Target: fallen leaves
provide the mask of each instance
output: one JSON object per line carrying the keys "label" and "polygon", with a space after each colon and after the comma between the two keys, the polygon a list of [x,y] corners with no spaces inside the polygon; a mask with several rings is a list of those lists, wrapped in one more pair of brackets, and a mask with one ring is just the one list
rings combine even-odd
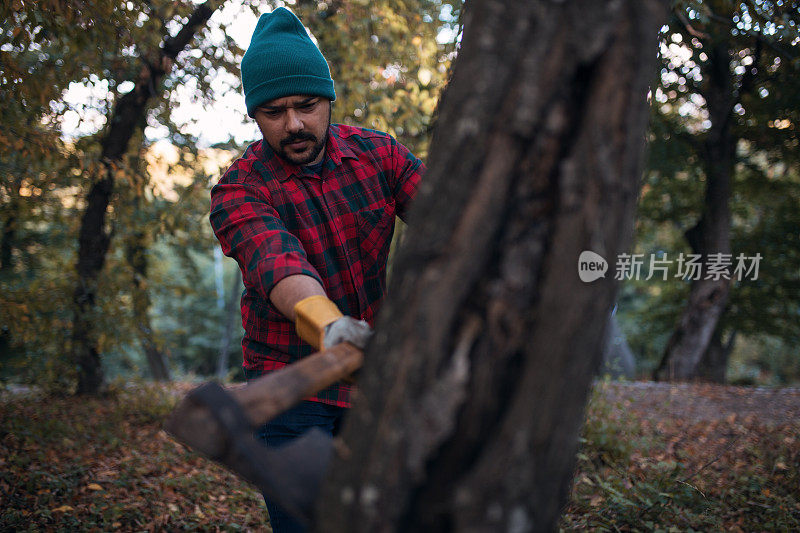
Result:
{"label": "fallen leaves", "polygon": [[[572,498],[564,519],[564,529],[612,529],[779,530],[800,530],[800,426],[800,392],[780,392],[730,387],[634,384],[608,386],[597,394],[602,402],[590,406],[587,424],[592,430],[579,457]],[[3,497],[0,530],[71,530],[75,529],[156,531],[171,530],[233,530],[268,531],[267,515],[260,494],[237,477],[175,443],[161,428],[161,418],[177,394],[160,395],[144,389],[134,396],[97,400],[19,398],[0,404],[3,426],[0,436],[0,488]]]}
{"label": "fallen leaves", "polygon": [[590,405],[572,498],[562,521],[562,529],[638,530],[642,528],[664,530],[800,530],[800,424],[800,389],[771,390],[711,385],[613,384],[600,385]]}
{"label": "fallen leaves", "polygon": [[0,485],[3,510],[0,514],[0,531],[27,530],[134,530],[138,531],[189,530],[236,530],[268,531],[268,517],[260,494],[234,475],[183,448],[168,437],[161,428],[161,413],[167,413],[177,393],[154,393],[150,386],[138,391],[102,399],[48,398],[45,403],[39,398],[16,398],[12,401],[0,401],[0,417],[3,421],[0,433]]}

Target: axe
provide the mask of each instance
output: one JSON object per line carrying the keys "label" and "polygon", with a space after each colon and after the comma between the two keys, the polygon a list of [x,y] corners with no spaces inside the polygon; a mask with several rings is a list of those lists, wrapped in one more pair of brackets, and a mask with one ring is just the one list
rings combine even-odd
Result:
{"label": "axe", "polygon": [[165,429],[180,442],[228,468],[255,485],[271,500],[305,524],[310,522],[314,503],[332,451],[332,439],[316,428],[283,446],[271,448],[254,438],[255,429],[298,403],[305,398],[348,376],[362,366],[363,351],[348,342],[342,342],[327,349],[315,353],[281,369],[263,376],[245,385],[225,388],[214,382],[203,384],[187,394],[172,412],[165,424]]}

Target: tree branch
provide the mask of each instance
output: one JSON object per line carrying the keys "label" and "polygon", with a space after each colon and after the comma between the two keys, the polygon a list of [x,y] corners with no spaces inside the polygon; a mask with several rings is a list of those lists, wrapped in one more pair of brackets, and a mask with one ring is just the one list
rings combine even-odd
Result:
{"label": "tree branch", "polygon": [[760,33],[752,30],[748,30],[737,26],[729,19],[716,14],[709,10],[707,14],[710,19],[725,25],[733,29],[735,29],[756,39],[770,48],[776,53],[785,59],[793,62],[798,56],[784,49],[772,40]]}
{"label": "tree branch", "polygon": [[708,39],[710,35],[695,29],[690,23],[682,11],[676,11],[675,13],[676,17],[681,24],[689,34],[699,39]]}
{"label": "tree branch", "polygon": [[223,0],[209,0],[197,7],[175,37],[165,37],[158,59],[153,63],[147,62],[140,74],[134,89],[123,96],[117,101],[109,130],[102,142],[102,159],[106,161],[119,160],[127,150],[129,141],[138,126],[144,118],[147,102],[149,98],[157,94],[156,88],[165,74],[169,72],[176,57],[190,42],[200,27],[202,27],[221,4]]}
{"label": "tree branch", "polygon": [[199,28],[204,26],[222,2],[219,0],[209,0],[198,6],[178,33],[173,37],[166,38],[162,46],[162,55],[172,60],[176,58],[177,54],[183,50],[192,39]]}
{"label": "tree branch", "polygon": [[750,93],[753,89],[755,84],[755,80],[759,70],[759,63],[761,59],[762,51],[762,43],[760,40],[756,40],[754,54],[753,63],[749,65],[742,78],[741,85],[739,91],[739,101],[743,95]]}

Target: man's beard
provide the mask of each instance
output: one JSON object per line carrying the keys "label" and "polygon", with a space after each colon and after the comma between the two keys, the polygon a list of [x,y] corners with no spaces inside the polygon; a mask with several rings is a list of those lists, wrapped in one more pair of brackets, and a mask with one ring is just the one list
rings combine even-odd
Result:
{"label": "man's beard", "polygon": [[[279,148],[275,152],[279,157],[292,164],[300,166],[312,163],[319,155],[324,148],[327,140],[327,127],[321,140],[314,135],[308,132],[299,132],[281,140]],[[309,141],[314,144],[308,154],[299,156],[288,154],[286,147],[287,145],[299,141]]]}
{"label": "man's beard", "polygon": [[[312,163],[318,156],[325,147],[333,109],[329,106],[329,114],[327,126],[321,140],[309,132],[302,131],[281,140],[279,148],[272,147],[274,152],[280,157],[289,163],[300,166]],[[314,143],[311,150],[307,156],[298,157],[292,156],[286,151],[286,146],[291,143],[306,140]]]}

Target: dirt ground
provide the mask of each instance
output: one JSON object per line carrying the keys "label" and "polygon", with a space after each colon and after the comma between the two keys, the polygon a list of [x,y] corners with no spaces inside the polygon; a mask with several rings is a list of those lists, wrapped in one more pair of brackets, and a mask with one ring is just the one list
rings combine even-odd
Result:
{"label": "dirt ground", "polygon": [[800,388],[776,388],[772,389],[709,384],[674,384],[651,382],[612,382],[604,385],[604,394],[611,403],[622,401],[624,405],[633,410],[643,418],[660,419],[666,418],[683,420],[688,423],[715,421],[748,421],[769,425],[800,424]]}

